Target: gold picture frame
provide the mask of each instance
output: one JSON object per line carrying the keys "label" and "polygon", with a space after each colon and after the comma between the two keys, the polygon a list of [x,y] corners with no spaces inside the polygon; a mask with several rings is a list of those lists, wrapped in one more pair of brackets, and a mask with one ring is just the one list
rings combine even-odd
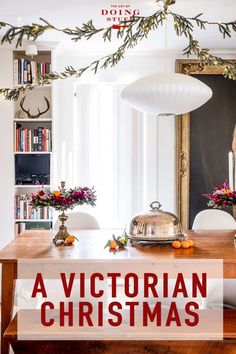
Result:
{"label": "gold picture frame", "polygon": [[[189,229],[189,211],[190,189],[190,113],[176,116],[176,165],[177,169],[176,173],[177,185],[176,198],[177,208],[177,212],[182,224],[183,229]],[[197,74],[206,75],[223,75],[223,67],[211,66],[207,65],[205,66],[197,60],[185,60],[176,60],[176,73],[182,73],[188,75],[199,75]],[[230,61],[235,62],[235,59]]]}

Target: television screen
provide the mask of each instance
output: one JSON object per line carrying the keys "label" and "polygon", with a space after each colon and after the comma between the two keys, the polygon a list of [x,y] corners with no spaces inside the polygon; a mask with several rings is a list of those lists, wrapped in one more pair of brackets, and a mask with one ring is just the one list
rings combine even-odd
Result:
{"label": "television screen", "polygon": [[[37,176],[49,177],[50,175],[50,155],[48,154],[32,154],[22,155],[19,154],[15,155],[15,174],[16,184],[20,184],[28,181],[29,184],[34,184],[35,181],[36,183]],[[31,177],[32,181],[29,181]],[[39,181],[41,182],[39,183],[45,183],[43,182]]]}

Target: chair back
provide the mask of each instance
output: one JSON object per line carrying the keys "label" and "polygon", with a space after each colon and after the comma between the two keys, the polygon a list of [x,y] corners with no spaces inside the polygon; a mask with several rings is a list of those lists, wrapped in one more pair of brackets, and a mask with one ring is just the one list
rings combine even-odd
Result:
{"label": "chair back", "polygon": [[[73,212],[68,214],[68,219],[65,224],[67,226],[68,230],[80,230],[84,229],[91,230],[100,229],[100,227],[96,219],[91,215],[87,213],[83,212]],[[62,223],[58,220],[57,220],[54,226],[55,229],[58,229],[61,224]]]}
{"label": "chair back", "polygon": [[192,228],[194,230],[235,230],[236,228],[236,222],[234,218],[228,213],[224,211],[216,209],[208,209],[200,212],[196,215]]}

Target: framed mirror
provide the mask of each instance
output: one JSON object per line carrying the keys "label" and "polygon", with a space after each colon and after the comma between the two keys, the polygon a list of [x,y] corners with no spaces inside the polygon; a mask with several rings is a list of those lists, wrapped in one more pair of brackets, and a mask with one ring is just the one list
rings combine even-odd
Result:
{"label": "framed mirror", "polygon": [[177,147],[176,151],[177,169],[177,209],[184,229],[191,228],[195,217],[198,212],[207,208],[207,199],[202,195],[205,193],[211,193],[213,188],[228,180],[229,173],[228,166],[228,154],[231,149],[232,141],[232,136],[236,121],[236,81],[231,80],[224,78],[222,69],[214,66],[205,66],[201,64],[196,60],[176,60],[176,72],[193,76],[205,83],[213,90],[213,96],[211,100],[195,111],[176,117],[176,137]]}

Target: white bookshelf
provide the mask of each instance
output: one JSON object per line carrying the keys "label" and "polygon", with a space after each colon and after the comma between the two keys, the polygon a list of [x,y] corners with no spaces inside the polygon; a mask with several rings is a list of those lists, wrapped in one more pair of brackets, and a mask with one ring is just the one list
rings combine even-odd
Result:
{"label": "white bookshelf", "polygon": [[[19,99],[14,104],[13,130],[14,142],[14,166],[16,172],[16,155],[49,155],[50,167],[50,173],[49,184],[43,186],[46,188],[51,188],[52,182],[52,169],[53,163],[52,159],[54,146],[53,141],[53,116],[52,101],[53,85],[45,85],[43,86],[37,86],[32,90],[27,90],[23,93],[21,93]],[[36,218],[32,217],[26,218],[30,213],[24,211],[24,215],[22,215],[22,204],[20,209],[19,204],[20,202],[16,196],[21,196],[21,200],[26,200],[28,196],[40,189],[42,185],[26,184],[17,184],[15,179],[15,208],[14,212],[15,230],[15,236],[23,229],[27,228],[31,229],[31,224],[35,224],[34,229],[41,229],[45,223],[50,223],[52,228],[52,218]],[[39,147],[35,144],[33,144],[34,138],[31,136],[30,144],[27,136],[26,141],[22,140],[25,151],[18,151],[23,148],[19,142],[19,131],[23,130],[27,132],[29,131],[33,132],[39,128],[45,128],[50,132],[51,130],[51,140],[52,148],[48,151],[37,151]],[[13,53],[13,61],[15,60],[25,59],[39,63],[52,63],[52,50],[38,50],[38,55],[32,58],[25,55],[25,52],[21,50],[15,50]],[[22,112],[20,105],[20,101],[25,96],[24,109],[30,109],[30,114],[37,114],[39,108],[41,112],[45,109],[46,101],[45,103],[44,95],[50,103],[50,109],[38,118],[29,118],[25,112]],[[18,85],[13,81],[13,86],[16,88],[23,85]],[[16,80],[16,76],[14,74],[12,79]],[[16,129],[18,129],[18,135],[16,135]],[[28,204],[26,204],[26,208],[28,208]],[[52,216],[50,212],[48,216]],[[22,139],[21,134],[20,139]]]}
{"label": "white bookshelf", "polygon": [[42,122],[52,122],[52,118],[40,118],[42,119],[38,118],[34,119],[30,118],[32,119],[28,118],[16,118],[15,117],[14,122],[24,123],[31,122],[33,123],[37,122],[35,123]]}

